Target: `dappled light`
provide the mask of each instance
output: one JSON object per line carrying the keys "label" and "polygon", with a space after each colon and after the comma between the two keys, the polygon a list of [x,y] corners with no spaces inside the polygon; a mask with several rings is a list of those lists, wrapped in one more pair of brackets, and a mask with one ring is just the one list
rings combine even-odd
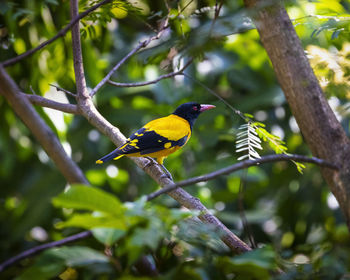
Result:
{"label": "dappled light", "polygon": [[[0,279],[277,279],[345,279],[350,269],[350,217],[349,174],[350,64],[350,2],[337,0],[301,1],[290,2],[261,0],[227,1],[198,1],[38,0],[3,1],[0,7]],[[182,104],[188,104],[185,110],[175,110]]]}

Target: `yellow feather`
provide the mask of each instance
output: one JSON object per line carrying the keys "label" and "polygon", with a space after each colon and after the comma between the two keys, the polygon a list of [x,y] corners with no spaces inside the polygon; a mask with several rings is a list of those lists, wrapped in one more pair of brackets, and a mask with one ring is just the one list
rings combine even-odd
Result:
{"label": "yellow feather", "polygon": [[168,142],[164,144],[164,148],[165,148],[167,149],[171,147],[171,142]]}
{"label": "yellow feather", "polygon": [[154,131],[158,134],[168,139],[169,140],[176,141],[186,136],[188,136],[187,140],[190,138],[191,134],[191,129],[189,124],[188,121],[176,115],[171,114],[171,115],[151,121],[144,126],[145,129],[149,131]]}
{"label": "yellow feather", "polygon": [[113,160],[117,160],[125,155],[120,155],[114,158],[113,159]]}

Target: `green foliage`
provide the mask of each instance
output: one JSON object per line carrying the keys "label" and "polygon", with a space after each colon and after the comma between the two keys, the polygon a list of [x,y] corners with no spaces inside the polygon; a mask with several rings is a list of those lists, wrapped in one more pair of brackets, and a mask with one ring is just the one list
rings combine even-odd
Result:
{"label": "green foliage", "polygon": [[231,258],[224,258],[220,260],[222,268],[226,273],[234,273],[239,275],[239,279],[271,279],[271,273],[276,267],[276,258],[275,253],[272,248],[267,246],[267,247],[257,249],[251,252],[238,256]]}
{"label": "green foliage", "polygon": [[[262,150],[261,141],[260,139],[268,143],[270,148],[277,154],[287,154],[287,148],[284,141],[278,136],[268,132],[265,128],[265,124],[258,122],[252,122],[253,115],[248,114],[244,114],[244,119],[248,122],[240,126],[239,129],[244,131],[237,133],[236,146],[236,153],[239,153],[247,151],[248,152],[237,159],[240,160],[246,159],[252,160],[261,158],[259,154],[256,149]],[[303,171],[306,166],[299,162],[292,160],[296,167],[299,173],[303,174]]]}
{"label": "green foliage", "polygon": [[287,148],[284,141],[282,141],[280,137],[272,134],[270,133],[264,128],[265,126],[263,123],[259,122],[255,122],[251,125],[255,127],[255,130],[257,134],[263,141],[267,142],[272,150],[277,154],[279,154],[286,153],[287,149]]}
{"label": "green foliage", "polygon": [[[82,230],[91,230],[94,236],[60,248],[53,248],[24,260],[2,272],[0,279],[151,279],[136,265],[142,255],[158,270],[160,279],[342,279],[350,269],[349,236],[344,219],[318,169],[310,165],[301,176],[286,162],[256,166],[247,171],[244,205],[245,213],[253,235],[260,249],[235,257],[219,238],[224,234],[197,220],[200,213],[184,211],[166,194],[148,203],[143,197],[157,189],[156,183],[126,157],[99,167],[94,161],[115,148],[111,141],[80,116],[74,116],[36,107],[41,116],[52,128],[86,176],[93,187],[79,185],[69,186],[32,135],[15,114],[4,98],[0,98],[0,201],[0,256],[1,262],[29,248],[66,237]],[[230,165],[239,157],[234,148],[236,131],[241,132],[242,148],[255,147],[261,157],[269,152],[310,154],[296,125],[257,32],[252,27],[241,1],[224,1],[220,16],[214,21],[215,1],[167,1],[170,6],[169,28],[161,38],[130,58],[111,79],[120,82],[146,81],[175,70],[191,56],[195,59],[185,72],[188,76],[180,76],[144,87],[117,88],[106,84],[93,99],[100,113],[127,136],[149,120],[169,114],[181,103],[192,101],[217,105],[216,109],[206,112],[196,121],[190,141],[184,148],[164,161],[176,181],[204,174]],[[349,1],[294,1],[288,5],[288,11],[316,74],[334,110],[339,109],[339,118],[348,133],[349,129]],[[82,20],[81,28],[84,68],[88,87],[92,88],[135,46],[150,35],[164,22],[169,10],[163,1],[114,1],[98,9]],[[17,0],[0,2],[0,61],[17,56],[56,35],[69,21],[69,1],[41,0]],[[61,102],[76,103],[72,98],[50,87],[50,82],[75,93],[75,86],[70,31],[67,34],[33,55],[6,69],[23,92],[31,93],[30,87],[39,95]],[[248,239],[241,220],[239,198],[240,172],[188,188],[189,192],[200,199],[231,230],[247,243]],[[211,89],[241,112],[250,112],[242,117],[248,123],[241,130],[238,118],[217,97],[208,93],[204,86]],[[80,12],[101,1],[79,1]],[[284,274],[276,275],[276,266],[284,270]],[[300,172],[304,166],[295,162]],[[276,134],[276,127],[284,133]]]}
{"label": "green foliage", "polygon": [[89,210],[98,211],[111,215],[117,215],[123,210],[121,204],[116,197],[110,195],[98,189],[82,185],[74,185],[68,189],[68,190],[52,200],[56,207],[63,207],[68,208]]}
{"label": "green foliage", "polygon": [[65,267],[73,268],[78,267],[83,267],[87,268],[95,266],[96,268],[99,266],[108,265],[109,261],[108,257],[97,251],[93,249],[85,247],[77,246],[67,247],[55,248],[47,250],[37,258],[35,262],[31,267],[24,271],[22,275],[16,278],[17,280],[36,279],[50,279],[64,272]]}
{"label": "green foliage", "polygon": [[238,160],[242,160],[246,158],[250,160],[259,159],[260,155],[257,153],[255,149],[259,149],[262,150],[261,144],[260,146],[261,140],[256,136],[258,135],[254,127],[249,122],[246,124],[244,124],[239,127],[239,129],[244,131],[238,133],[237,135],[236,146],[236,152],[239,153],[243,151],[247,151],[248,153],[238,158]]}

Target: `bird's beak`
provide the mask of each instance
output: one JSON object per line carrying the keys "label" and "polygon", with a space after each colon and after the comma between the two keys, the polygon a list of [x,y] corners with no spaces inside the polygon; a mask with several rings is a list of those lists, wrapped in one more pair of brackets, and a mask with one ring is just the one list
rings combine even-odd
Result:
{"label": "bird's beak", "polygon": [[217,106],[206,104],[201,104],[200,107],[200,112],[204,112],[204,111],[212,109],[216,107]]}

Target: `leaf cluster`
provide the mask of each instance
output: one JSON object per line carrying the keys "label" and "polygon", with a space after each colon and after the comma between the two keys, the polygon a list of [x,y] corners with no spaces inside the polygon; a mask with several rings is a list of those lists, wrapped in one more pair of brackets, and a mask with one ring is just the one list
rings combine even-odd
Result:
{"label": "leaf cluster", "polygon": [[[94,187],[72,186],[64,193],[66,182],[40,146],[4,99],[0,97],[0,200],[0,256],[2,261],[29,248],[54,240],[58,240],[85,229],[93,231],[93,237],[61,248],[50,249],[35,257],[26,259],[1,274],[0,279],[51,279],[56,277],[86,279],[128,279],[148,277],[137,269],[137,262],[143,256],[158,269],[160,279],[340,279],[349,269],[349,237],[343,216],[317,168],[306,168],[303,177],[286,162],[253,167],[247,171],[244,198],[245,215],[260,248],[242,256],[233,256],[219,239],[221,233],[197,220],[198,213],[184,211],[170,198],[164,195],[149,203],[140,198],[157,189],[156,183],[126,158],[97,167],[94,160],[115,149],[113,143],[81,117],[34,107],[50,126]],[[218,18],[213,22],[214,1],[169,1],[171,9],[168,31],[147,49],[131,57],[112,78],[120,82],[135,82],[151,80],[176,69],[191,55],[195,60],[185,71],[189,77],[179,76],[144,87],[118,88],[106,85],[95,95],[94,101],[100,113],[127,136],[152,119],[170,114],[180,104],[190,101],[216,105],[216,109],[206,112],[197,119],[189,144],[164,162],[176,181],[204,174],[232,164],[240,156],[235,153],[235,128],[240,126],[238,119],[222,102],[208,92],[202,85],[212,89],[222,98],[242,112],[250,112],[250,125],[240,129],[242,148],[252,147],[246,139],[254,139],[255,145],[268,146],[277,153],[296,153],[308,155],[310,151],[293,123],[293,118],[256,31],[251,26],[239,1],[226,1]],[[93,88],[140,40],[153,33],[168,13],[167,7],[161,1],[142,1],[149,10],[138,13],[137,7],[126,7],[127,14],[120,12],[124,4],[114,0],[113,5],[96,11],[84,20],[86,36],[82,41],[84,67],[88,87]],[[69,22],[68,2],[19,0],[13,5],[7,0],[1,15],[0,37],[6,29],[6,44],[0,44],[0,60],[5,60],[38,45],[41,41],[52,37]],[[59,39],[39,52],[6,69],[23,91],[29,93],[31,85],[36,94],[64,102],[76,101],[49,87],[50,82],[75,93],[75,82],[69,32],[63,39]],[[239,201],[240,172],[189,187],[189,192],[200,199],[231,230],[245,241],[249,240],[242,224]],[[327,50],[327,54],[342,53],[335,60],[331,55],[327,61],[337,61],[341,67],[336,71],[321,59],[313,65],[317,75],[344,84],[347,80],[347,29],[331,39],[332,28],[311,37],[312,31],[318,27],[317,22],[305,29],[305,24],[295,24],[298,34],[307,51],[311,45]],[[297,1],[287,10],[303,18],[308,5],[315,7],[316,13],[334,16],[329,9],[346,6],[344,1],[333,1],[325,12],[316,6],[328,1],[308,2]],[[348,109],[346,90],[333,86],[326,89],[328,96],[337,97],[339,106]],[[80,11],[98,2],[80,1]],[[348,114],[340,116],[343,124],[349,130]],[[274,273],[278,265],[286,273],[279,276]],[[276,125],[284,134],[277,138],[274,129]],[[27,10],[14,20],[13,15],[20,9]],[[261,156],[269,151],[256,149]],[[188,2],[192,4],[181,11]]]}

